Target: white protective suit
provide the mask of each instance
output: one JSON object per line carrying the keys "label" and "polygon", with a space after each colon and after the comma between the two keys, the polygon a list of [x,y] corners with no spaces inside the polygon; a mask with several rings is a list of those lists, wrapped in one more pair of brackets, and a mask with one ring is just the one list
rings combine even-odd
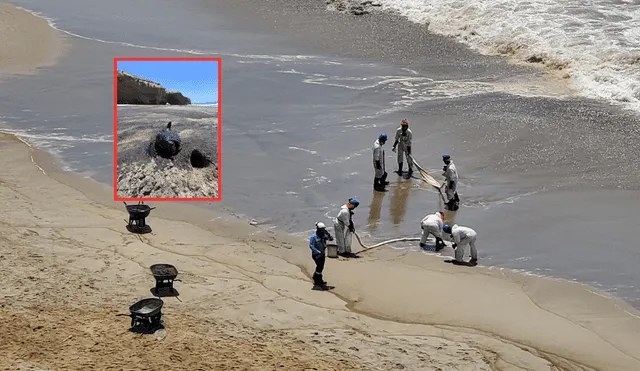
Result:
{"label": "white protective suit", "polygon": [[[385,172],[385,159],[384,150],[378,139],[374,142],[373,149],[373,164],[375,172],[375,178],[382,178]],[[380,161],[381,165],[381,169],[376,168],[376,161]]]}
{"label": "white protective suit", "polygon": [[[447,202],[454,198],[454,196],[457,190],[458,176],[457,170],[453,161],[451,161],[447,166],[446,170],[444,171],[445,181],[445,193],[447,197]],[[450,186],[453,181],[453,187]]]}
{"label": "white protective suit", "polygon": [[455,252],[455,258],[458,262],[462,262],[468,245],[470,248],[470,254],[472,260],[477,260],[477,251],[475,245],[476,238],[477,234],[473,229],[467,227],[459,226],[455,223],[452,227],[451,233],[454,241],[457,245]]}
{"label": "white protective suit", "polygon": [[427,215],[421,222],[422,234],[420,242],[422,244],[426,244],[428,237],[430,234],[438,238],[442,239],[443,227],[443,221],[440,216],[439,212],[433,214]]}
{"label": "white protective suit", "polygon": [[345,253],[351,253],[352,232],[348,229],[351,221],[351,214],[349,209],[345,203],[341,208],[335,220],[334,224],[334,228],[336,244],[338,248],[338,253],[342,254]]}
{"label": "white protective suit", "polygon": [[406,158],[410,172],[413,168],[413,164],[410,155],[407,151],[407,147],[410,147],[412,142],[412,134],[411,129],[407,128],[406,135],[402,136],[402,126],[396,130],[395,140],[397,143],[397,160],[398,164],[402,164],[405,156]]}

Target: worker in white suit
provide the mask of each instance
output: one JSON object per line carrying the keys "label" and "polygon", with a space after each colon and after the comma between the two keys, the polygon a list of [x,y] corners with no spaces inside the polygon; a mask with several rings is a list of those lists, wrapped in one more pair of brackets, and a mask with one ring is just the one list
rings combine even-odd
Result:
{"label": "worker in white suit", "polygon": [[440,251],[445,246],[444,242],[442,238],[444,218],[444,214],[439,211],[433,214],[430,214],[423,218],[420,224],[421,224],[422,234],[420,242],[420,247],[424,249],[429,235],[433,235],[436,239],[436,243],[435,247],[436,251]]}
{"label": "worker in white suit", "polygon": [[413,162],[411,158],[412,133],[409,128],[409,124],[408,120],[404,119],[401,121],[401,125],[396,131],[395,140],[391,150],[395,153],[397,148],[398,175],[403,175],[403,166],[404,158],[406,157],[408,165],[408,176],[411,176],[413,171]]}
{"label": "worker in white suit", "polygon": [[387,174],[385,166],[385,153],[382,147],[387,141],[387,133],[381,133],[378,138],[374,143],[373,148],[374,183],[373,187],[375,191],[384,192],[386,186],[390,183],[386,180],[387,178]]}
{"label": "worker in white suit", "polygon": [[470,250],[471,259],[468,264],[476,265],[478,260],[477,251],[475,244],[477,235],[476,231],[470,228],[462,226],[445,224],[443,227],[443,232],[450,234],[454,242],[452,246],[455,250],[455,259],[453,262],[457,264],[466,264],[463,259],[468,246]]}
{"label": "worker in white suit", "polygon": [[452,160],[450,154],[443,154],[442,159],[445,164],[443,168],[443,176],[445,177],[445,181],[441,187],[441,189],[443,185],[445,189],[445,194],[447,198],[446,207],[449,210],[454,211],[458,210],[459,206],[459,198],[457,192],[458,179],[458,175],[456,167]]}
{"label": "worker in white suit", "polygon": [[355,227],[352,220],[353,211],[360,203],[354,198],[350,198],[346,204],[342,206],[334,222],[334,228],[336,244],[338,248],[338,255],[346,257],[355,257],[351,250],[352,234],[355,233]]}

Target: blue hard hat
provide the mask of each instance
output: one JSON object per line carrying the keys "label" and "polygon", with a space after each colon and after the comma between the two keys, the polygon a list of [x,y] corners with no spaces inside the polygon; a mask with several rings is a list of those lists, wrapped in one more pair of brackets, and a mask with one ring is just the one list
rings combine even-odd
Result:
{"label": "blue hard hat", "polygon": [[445,153],[445,154],[442,155],[443,160],[445,160],[450,159],[450,155]]}
{"label": "blue hard hat", "polygon": [[451,231],[451,226],[448,224],[444,224],[443,227],[443,231],[447,232],[445,233],[450,233]]}
{"label": "blue hard hat", "polygon": [[358,200],[354,198],[350,198],[348,202],[353,205],[356,206],[360,205]]}
{"label": "blue hard hat", "polygon": [[387,139],[387,135],[386,133],[382,133],[379,135],[379,139],[383,139],[385,140]]}

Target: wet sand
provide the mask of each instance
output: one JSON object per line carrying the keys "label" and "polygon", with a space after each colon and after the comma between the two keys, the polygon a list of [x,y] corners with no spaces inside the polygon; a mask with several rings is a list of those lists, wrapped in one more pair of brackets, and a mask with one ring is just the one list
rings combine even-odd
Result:
{"label": "wet sand", "polygon": [[[306,247],[287,236],[261,230],[224,215],[217,216],[193,206],[159,203],[147,221],[153,232],[139,236],[126,232],[126,210],[113,200],[105,186],[57,170],[54,159],[5,134],[0,142],[0,191],[5,213],[0,217],[2,269],[12,271],[3,284],[0,322],[11,336],[1,348],[2,367],[123,367],[130,357],[146,366],[178,369],[236,366],[246,369],[305,368],[305,364],[322,369],[475,369],[480,370],[545,369],[634,370],[640,367],[640,355],[635,345],[640,338],[640,314],[622,301],[602,297],[581,285],[529,277],[497,269],[454,267],[433,256],[420,258],[383,249],[373,250],[357,260],[328,260],[324,278],[337,287],[331,292],[312,291],[309,277],[312,267]],[[180,300],[165,297],[164,330],[145,337],[128,332],[129,318],[116,316],[138,300],[150,296],[154,282],[148,267],[159,262],[177,266],[182,282],[175,283]],[[135,348],[151,342],[156,344],[148,354],[132,353]]]}
{"label": "wet sand", "polygon": [[4,74],[22,74],[33,73],[36,68],[53,65],[62,53],[65,46],[63,38],[57,32],[51,28],[45,19],[36,17],[25,11],[6,3],[0,3],[0,77]]}
{"label": "wet sand", "polygon": [[[639,370],[640,313],[624,302],[606,297],[586,286],[519,275],[500,269],[456,267],[442,263],[440,258],[377,248],[356,261],[328,260],[325,279],[337,287],[330,293],[312,291],[309,277],[312,267],[307,246],[297,238],[247,225],[243,220],[186,205],[158,204],[148,221],[154,232],[139,237],[125,232],[126,212],[120,203],[113,202],[108,187],[61,171],[51,157],[5,135],[0,142],[0,201],[5,211],[0,218],[0,268],[11,273],[1,288],[0,323],[9,335],[0,347],[3,368],[125,368],[132,362],[151,368],[187,369],[237,367],[248,369],[388,369],[551,370]],[[129,318],[115,317],[135,301],[150,296],[153,283],[148,267],[159,262],[176,265],[183,281],[176,284],[181,299],[165,298],[165,331],[143,337],[127,332]],[[144,343],[145,353],[135,352]]]}

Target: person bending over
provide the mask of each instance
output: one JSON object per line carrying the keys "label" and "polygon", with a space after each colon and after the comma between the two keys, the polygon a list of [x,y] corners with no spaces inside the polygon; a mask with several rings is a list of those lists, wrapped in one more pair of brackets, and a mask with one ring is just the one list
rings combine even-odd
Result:
{"label": "person bending over", "polygon": [[463,259],[466,252],[467,247],[470,248],[471,259],[468,264],[473,265],[477,265],[478,258],[475,243],[477,235],[476,231],[470,228],[455,224],[452,226],[446,224],[442,227],[444,232],[450,234],[454,242],[452,246],[455,250],[455,257],[454,264],[462,265],[466,265]]}
{"label": "person bending over", "polygon": [[436,240],[435,250],[438,251],[442,250],[444,248],[445,244],[442,238],[443,226],[444,214],[440,211],[428,215],[422,219],[421,224],[422,234],[420,242],[420,247],[424,249],[426,246],[427,239],[430,234],[434,236]]}

